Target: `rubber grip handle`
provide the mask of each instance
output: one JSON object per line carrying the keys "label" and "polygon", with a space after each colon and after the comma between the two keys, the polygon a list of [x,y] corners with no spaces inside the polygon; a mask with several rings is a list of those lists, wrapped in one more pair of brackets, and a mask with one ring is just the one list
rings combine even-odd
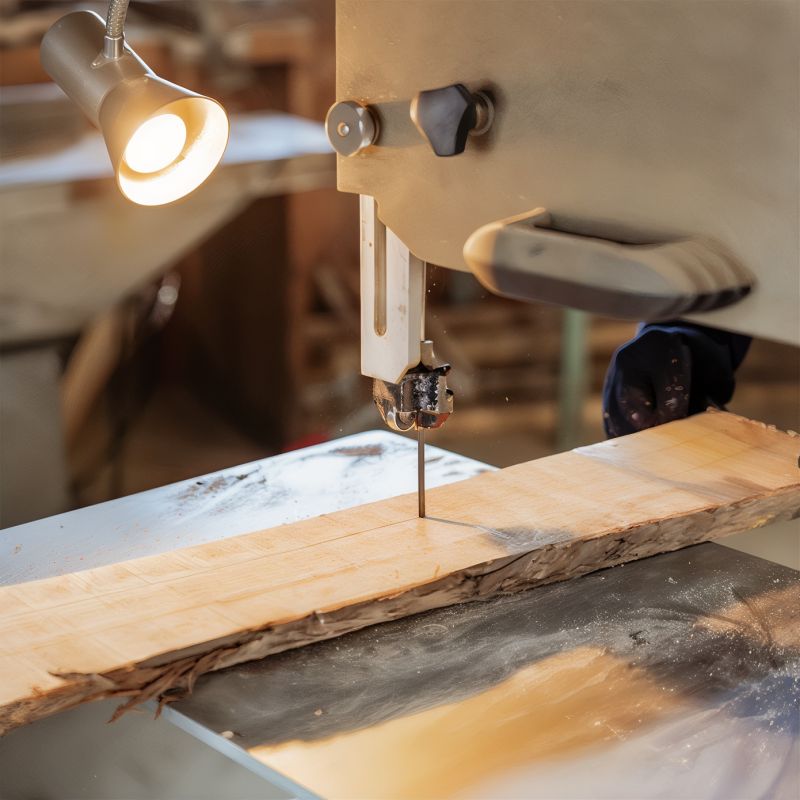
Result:
{"label": "rubber grip handle", "polygon": [[636,320],[659,320],[723,307],[739,301],[749,293],[755,282],[748,270],[720,243],[705,237],[692,237],[652,244],[628,244],[554,229],[551,215],[543,207],[522,215],[491,223],[476,230],[464,245],[464,260],[481,283],[493,293],[525,301],[537,301],[580,309],[606,316]]}

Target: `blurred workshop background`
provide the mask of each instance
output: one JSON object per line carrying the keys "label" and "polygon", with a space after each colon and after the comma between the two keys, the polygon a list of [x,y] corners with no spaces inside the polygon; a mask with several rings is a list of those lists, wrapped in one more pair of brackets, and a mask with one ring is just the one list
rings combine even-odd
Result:
{"label": "blurred workshop background", "polygon": [[[0,0],[0,528],[382,425],[371,401],[369,381],[359,374],[357,197],[335,192],[335,160],[321,125],[335,95],[334,0],[140,0],[132,2],[127,28],[129,42],[159,75],[219,99],[232,116],[232,137],[223,167],[187,200],[154,210],[135,206],[118,195],[101,138],[43,72],[38,53],[40,38],[55,19],[75,6],[105,13],[106,2]],[[612,351],[633,334],[634,325],[539,305],[525,305],[487,295],[470,275],[430,268],[427,326],[441,356],[451,362],[458,414],[430,442],[501,467],[603,438],[599,391]],[[800,429],[800,358],[792,347],[757,340],[739,374],[739,386],[730,410],[786,428]]]}

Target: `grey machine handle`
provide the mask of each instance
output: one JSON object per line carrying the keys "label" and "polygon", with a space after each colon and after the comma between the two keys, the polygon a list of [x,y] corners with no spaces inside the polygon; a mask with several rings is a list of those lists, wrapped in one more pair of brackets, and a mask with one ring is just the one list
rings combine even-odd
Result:
{"label": "grey machine handle", "polygon": [[543,208],[532,212],[485,225],[473,233],[464,246],[464,260],[481,283],[493,293],[526,301],[537,301],[566,306],[622,319],[657,320],[720,308],[736,302],[748,294],[754,284],[753,276],[720,244],[705,237],[691,237],[657,244],[635,245],[554,230],[552,216]]}

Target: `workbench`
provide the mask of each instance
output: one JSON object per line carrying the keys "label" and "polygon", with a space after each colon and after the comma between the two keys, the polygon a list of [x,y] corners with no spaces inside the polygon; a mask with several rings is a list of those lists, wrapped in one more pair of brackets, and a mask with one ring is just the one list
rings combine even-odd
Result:
{"label": "workbench", "polygon": [[[430,612],[201,677],[190,697],[167,708],[155,723],[150,707],[103,727],[115,703],[87,705],[14,731],[0,742],[0,797],[348,797],[705,798],[796,797],[800,779],[798,713],[800,654],[780,644],[785,635],[759,608],[764,595],[797,592],[800,576],[793,570],[714,544],[705,544],[516,595]],[[372,431],[0,532],[0,584],[31,580],[215,540],[413,491],[415,479],[415,443],[386,432]],[[491,467],[429,446],[426,471],[431,487],[470,477]],[[234,764],[246,771],[241,782],[231,777]],[[168,763],[151,770],[156,758]]]}
{"label": "workbench", "polygon": [[[0,161],[0,377],[6,389],[0,401],[0,429],[4,442],[0,457],[0,520],[7,526],[32,519],[34,507],[50,515],[69,506],[59,409],[63,345],[99,315],[164,272],[258,199],[335,187],[335,160],[321,124],[283,113],[247,113],[231,118],[231,138],[221,166],[204,186],[181,201],[157,208],[138,206],[126,200],[117,188],[102,135],[93,129],[56,150]],[[46,107],[54,87],[45,86],[41,104]]]}
{"label": "workbench", "polygon": [[233,116],[229,144],[218,171],[201,188],[179,202],[155,208],[133,205],[119,194],[101,133],[89,130],[80,139],[52,152],[0,162],[0,229],[4,266],[0,279],[3,294],[0,319],[0,343],[18,346],[73,335],[97,314],[176,262],[179,258],[258,198],[335,186],[335,162],[321,124],[280,113],[250,113]]}

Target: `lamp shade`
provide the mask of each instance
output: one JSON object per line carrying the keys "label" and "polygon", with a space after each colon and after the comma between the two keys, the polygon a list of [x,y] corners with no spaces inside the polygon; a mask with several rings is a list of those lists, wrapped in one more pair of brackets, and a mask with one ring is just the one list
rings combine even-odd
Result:
{"label": "lamp shade", "polygon": [[207,178],[222,158],[228,139],[229,127],[225,110],[215,101],[159,78],[127,45],[120,58],[109,59],[103,55],[104,22],[96,13],[83,11],[69,14],[57,21],[44,37],[41,49],[42,64],[52,78],[102,132],[120,190],[130,200],[143,205],[159,205],[171,202],[191,192]]}

